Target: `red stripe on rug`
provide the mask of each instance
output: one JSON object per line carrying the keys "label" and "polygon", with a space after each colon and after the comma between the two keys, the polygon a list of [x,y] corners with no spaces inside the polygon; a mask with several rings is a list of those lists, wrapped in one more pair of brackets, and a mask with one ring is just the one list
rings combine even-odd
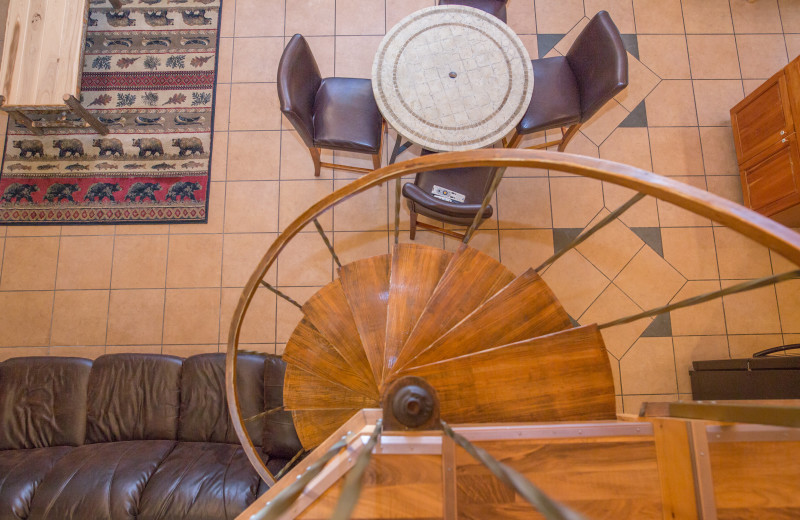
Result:
{"label": "red stripe on rug", "polygon": [[84,73],[82,77],[81,90],[86,91],[133,90],[158,89],[162,90],[171,89],[210,89],[214,86],[214,71],[192,72],[168,71],[166,72],[154,72],[145,74],[138,72]]}

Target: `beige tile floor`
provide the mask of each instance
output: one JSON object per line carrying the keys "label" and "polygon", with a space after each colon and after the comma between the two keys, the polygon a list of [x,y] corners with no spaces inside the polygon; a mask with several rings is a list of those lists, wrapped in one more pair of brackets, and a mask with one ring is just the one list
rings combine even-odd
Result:
{"label": "beige tile floor", "polygon": [[[159,352],[182,355],[223,350],[233,307],[250,272],[280,230],[310,204],[355,178],[349,173],[327,170],[315,180],[307,150],[279,113],[275,82],[276,67],[284,43],[296,31],[307,35],[324,75],[369,77],[373,55],[384,32],[403,16],[435,0],[224,0],[209,224],[199,225],[0,227],[0,359],[21,355],[74,355],[90,357],[113,352]],[[800,3],[792,0],[624,0],[511,0],[508,17],[534,57],[564,53],[582,26],[598,9],[607,9],[625,35],[630,51],[630,86],[587,125],[567,150],[639,166],[741,202],[741,196],[728,113],[730,107],[800,52]],[[544,275],[578,323],[603,321],[793,267],[787,261],[708,221],[652,199],[644,199],[619,221],[558,261]],[[692,360],[746,356],[759,349],[800,340],[800,281],[673,312],[669,321],[643,321],[609,330],[605,334],[621,406],[634,412],[642,400],[668,399],[690,392],[687,370]],[[472,242],[518,272],[548,257],[556,245],[623,203],[632,193],[611,185],[555,172],[511,169],[494,202],[496,214]],[[337,208],[321,219],[344,262],[389,251],[394,196],[385,186]],[[296,238],[267,279],[301,302],[334,276],[332,260],[313,230]],[[299,316],[297,310],[265,290],[257,295],[241,338],[248,348],[280,353]],[[422,232],[418,241],[454,250],[456,242]],[[333,161],[364,162],[361,157],[336,154]],[[402,209],[403,230],[408,228],[407,211]],[[412,148],[403,158],[420,152]]]}

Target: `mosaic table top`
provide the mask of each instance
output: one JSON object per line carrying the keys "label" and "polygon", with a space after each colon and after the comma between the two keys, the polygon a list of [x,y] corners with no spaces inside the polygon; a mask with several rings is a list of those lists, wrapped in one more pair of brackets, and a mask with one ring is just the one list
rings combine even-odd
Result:
{"label": "mosaic table top", "polygon": [[530,102],[533,90],[533,73],[529,55],[518,36],[502,21],[482,11],[467,6],[437,6],[420,10],[403,19],[386,34],[379,47],[372,69],[372,84],[378,107],[389,124],[410,141],[432,151],[457,151],[481,148],[497,142],[513,129],[523,116]]}

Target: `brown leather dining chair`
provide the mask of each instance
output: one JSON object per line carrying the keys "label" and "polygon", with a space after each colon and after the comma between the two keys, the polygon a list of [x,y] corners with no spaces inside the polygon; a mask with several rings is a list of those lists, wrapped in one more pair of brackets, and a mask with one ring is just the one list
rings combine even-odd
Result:
{"label": "brown leather dining chair", "polygon": [[[417,227],[434,231],[461,239],[463,235],[454,231],[422,222],[417,222],[418,214],[453,225],[467,227],[471,225],[491,184],[493,168],[487,167],[466,167],[453,169],[428,171],[417,173],[413,183],[407,183],[403,186],[402,193],[407,200],[410,213],[410,238],[414,241]],[[435,187],[452,192],[457,196],[464,195],[464,202],[449,202],[433,196]],[[494,209],[489,205],[484,210],[482,221],[491,217]],[[424,150],[422,155],[436,153]]]}
{"label": "brown leather dining chair", "polygon": [[479,9],[495,16],[504,22],[507,22],[507,14],[506,5],[509,0],[440,0],[438,5],[463,5]]}
{"label": "brown leather dining chair", "polygon": [[278,66],[277,85],[281,111],[293,125],[309,150],[315,166],[315,176],[319,176],[322,166],[368,174],[372,169],[321,162],[320,149],[325,149],[368,154],[372,156],[374,169],[380,168],[383,130],[383,120],[374,98],[370,79],[330,77],[322,79],[317,63],[305,38],[299,34],[295,34],[284,49]]}
{"label": "brown leather dining chair", "polygon": [[590,21],[577,38],[565,56],[561,56],[532,60],[534,76],[534,87],[532,100],[525,114],[507,143],[507,147],[517,147],[524,135],[561,127],[562,139],[543,143],[528,148],[545,148],[558,144],[558,151],[563,151],[580,127],[618,93],[628,85],[628,58],[618,29],[606,11],[600,11]]}

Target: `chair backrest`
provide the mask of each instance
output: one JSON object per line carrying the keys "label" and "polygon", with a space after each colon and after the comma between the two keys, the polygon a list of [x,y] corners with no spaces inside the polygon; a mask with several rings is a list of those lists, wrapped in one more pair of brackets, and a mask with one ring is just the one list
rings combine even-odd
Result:
{"label": "chair backrest", "polygon": [[613,97],[628,85],[628,62],[627,53],[618,30],[607,11],[600,11],[590,21],[577,38],[567,53],[567,60],[578,82],[581,106],[581,122],[585,122]]}
{"label": "chair backrest", "polygon": [[286,46],[279,63],[277,79],[278,93],[282,112],[290,121],[308,147],[313,147],[313,112],[316,95],[322,80],[317,63],[305,38],[299,34],[295,34]]}

